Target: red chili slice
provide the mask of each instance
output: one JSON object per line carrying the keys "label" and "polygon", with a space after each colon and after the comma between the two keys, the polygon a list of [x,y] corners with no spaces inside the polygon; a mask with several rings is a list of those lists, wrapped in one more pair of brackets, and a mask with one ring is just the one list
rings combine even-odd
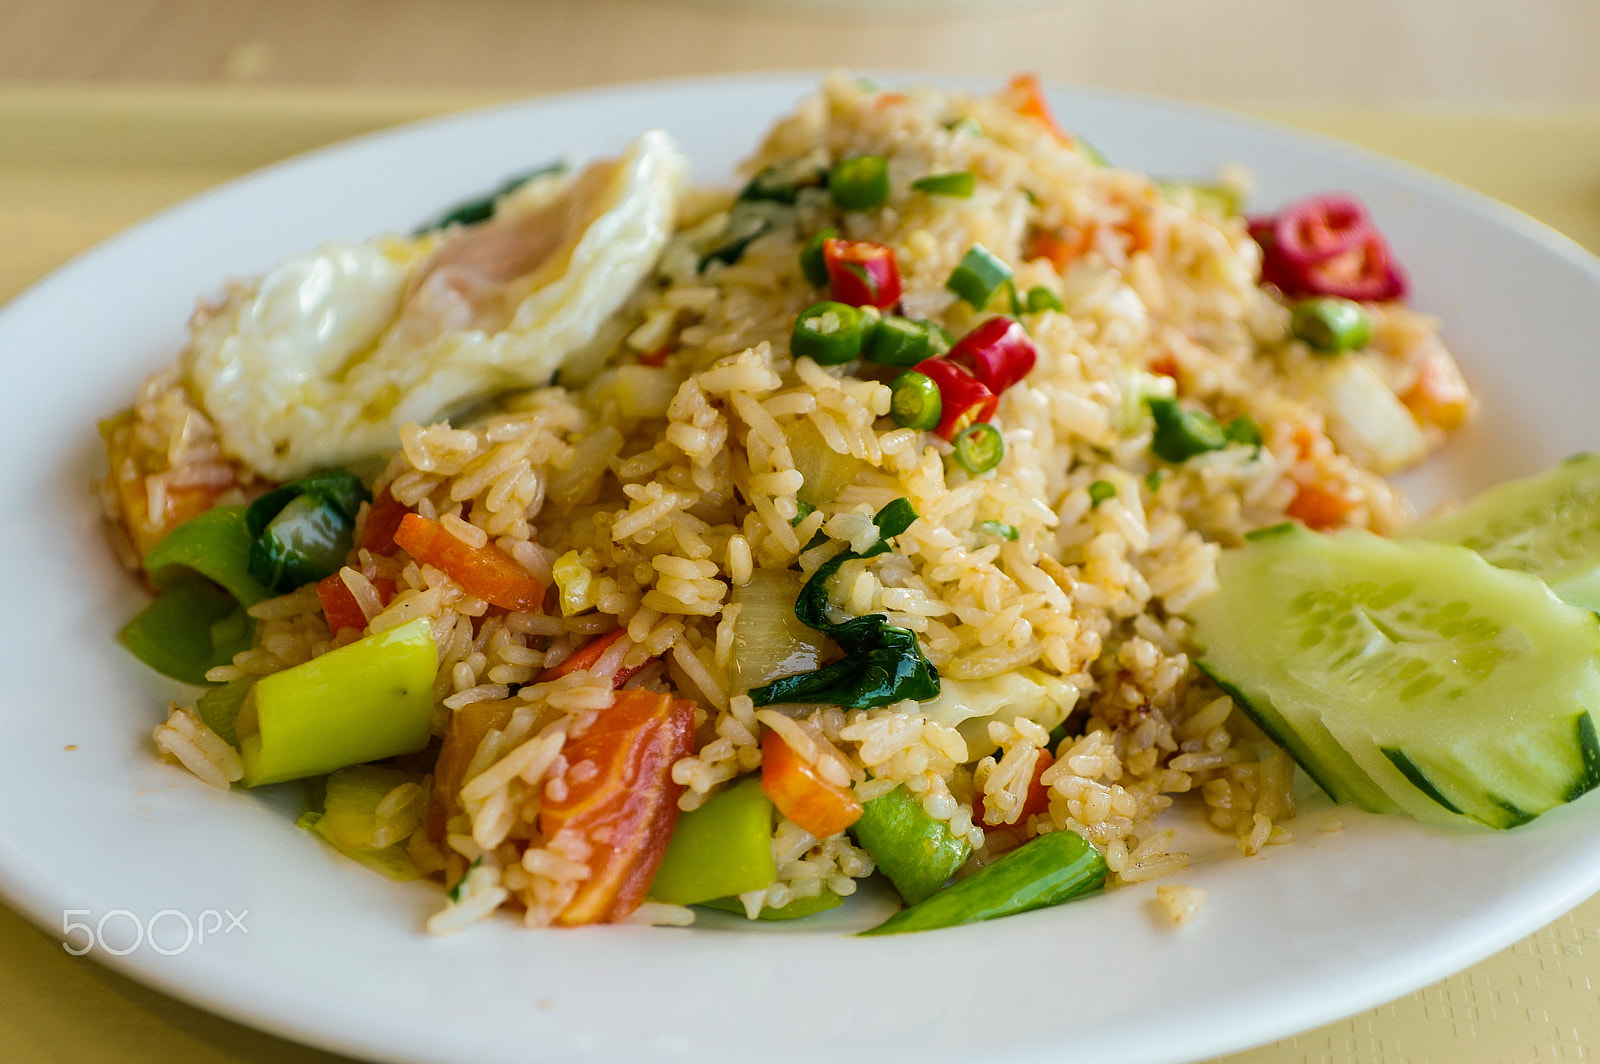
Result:
{"label": "red chili slice", "polygon": [[1387,245],[1381,236],[1374,230],[1358,245],[1344,253],[1306,268],[1303,274],[1303,286],[1306,294],[1338,296],[1358,301],[1377,301],[1403,298],[1407,288],[1405,276],[1392,257]]}
{"label": "red chili slice", "polygon": [[941,399],[941,419],[935,431],[943,439],[950,440],[971,424],[990,420],[998,404],[999,397],[967,370],[945,358],[931,358],[917,364],[913,369],[933,380],[939,390]]}
{"label": "red chili slice", "polygon": [[1034,367],[1037,357],[1036,347],[1022,324],[1009,317],[998,316],[986,320],[960,339],[949,353],[948,359],[970,370],[976,379],[997,395],[1023,379]]}
{"label": "red chili slice", "polygon": [[833,300],[853,306],[874,306],[884,310],[895,306],[901,298],[902,285],[894,250],[884,245],[866,241],[852,241],[829,237],[823,244],[823,259],[828,274]]}
{"label": "red chili slice", "polygon": [[1311,266],[1350,251],[1360,245],[1374,229],[1363,206],[1352,197],[1341,194],[1326,194],[1301,201],[1286,208],[1275,217],[1274,234],[1276,252],[1291,266]]}

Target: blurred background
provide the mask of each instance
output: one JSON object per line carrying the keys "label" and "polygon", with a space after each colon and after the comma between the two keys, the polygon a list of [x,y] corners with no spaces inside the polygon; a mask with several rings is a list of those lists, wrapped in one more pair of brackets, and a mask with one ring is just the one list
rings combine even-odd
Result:
{"label": "blurred background", "polygon": [[[828,67],[995,75],[1031,69],[1047,80],[1158,94],[1244,110],[1344,138],[1410,160],[1514,204],[1596,251],[1600,244],[1600,0],[0,0],[0,303],[75,253],[178,200],[291,153],[402,121],[516,97],[663,77]],[[1600,1045],[1600,898],[1472,969],[1364,1015],[1228,1059],[1228,1064],[1481,1064],[1592,1060]],[[0,905],[0,1060],[13,1064],[331,1063],[340,1059],[212,1017],[82,960]]]}
{"label": "blurred background", "polygon": [[1600,5],[1590,0],[868,0],[11,0],[0,7],[0,79],[13,82],[260,83],[307,86],[456,87],[533,92],[663,76],[837,65],[978,73],[1030,68],[1050,78],[1214,101],[1326,104],[1373,103],[1544,107],[1600,104],[1594,45],[1600,41]]}

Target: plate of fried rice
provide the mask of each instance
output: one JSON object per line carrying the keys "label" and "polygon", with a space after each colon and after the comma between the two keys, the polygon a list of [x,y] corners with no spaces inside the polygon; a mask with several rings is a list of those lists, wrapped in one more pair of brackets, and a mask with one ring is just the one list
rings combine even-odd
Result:
{"label": "plate of fried rice", "polygon": [[1168,102],[1010,80],[869,80],[837,73],[668,82],[553,97],[407,127],[277,165],[154,218],[50,276],[0,314],[10,392],[4,545],[23,564],[5,641],[11,691],[0,714],[0,884],[9,900],[68,947],[206,1008],[316,1046],[393,1061],[958,1060],[1189,1062],[1284,1037],[1416,990],[1534,931],[1600,889],[1600,807],[1590,795],[1505,832],[1336,805],[1194,662],[1189,609],[1216,591],[1219,554],[1279,523],[1396,533],[1418,514],[1594,446],[1589,310],[1600,291],[1593,257],[1509,209],[1382,159],[1278,128]]}

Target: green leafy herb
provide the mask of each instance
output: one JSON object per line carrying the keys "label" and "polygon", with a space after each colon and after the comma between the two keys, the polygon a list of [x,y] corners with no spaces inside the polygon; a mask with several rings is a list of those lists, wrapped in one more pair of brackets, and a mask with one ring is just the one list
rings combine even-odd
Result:
{"label": "green leafy herb", "polygon": [[890,549],[887,541],[904,532],[918,518],[914,507],[903,497],[887,505],[875,517],[881,539],[862,554],[846,551],[823,563],[801,589],[796,601],[795,615],[802,623],[829,636],[846,653],[842,659],[820,669],[781,678],[747,692],[757,706],[781,703],[822,703],[857,709],[869,708],[907,699],[923,701],[937,697],[940,689],[937,669],[926,659],[913,632],[890,624],[885,614],[862,615],[837,624],[828,619],[827,582],[847,561],[874,556]]}
{"label": "green leafy herb", "polygon": [[536,178],[565,172],[568,168],[565,163],[556,162],[512,176],[490,191],[459,203],[447,209],[434,218],[420,225],[413,231],[413,235],[420,235],[454,225],[472,225],[489,219],[493,214],[498,201]]}

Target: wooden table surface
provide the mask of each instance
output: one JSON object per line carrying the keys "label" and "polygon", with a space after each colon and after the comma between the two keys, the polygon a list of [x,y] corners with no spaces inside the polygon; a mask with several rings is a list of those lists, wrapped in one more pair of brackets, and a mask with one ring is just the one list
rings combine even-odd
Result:
{"label": "wooden table surface", "polygon": [[1060,80],[1213,101],[1293,104],[1420,103],[1483,107],[1556,107],[1600,103],[1595,44],[1600,43],[1600,4],[1592,0],[5,0],[0,3],[0,81],[182,82],[256,81],[282,84],[566,89],[625,80],[729,71],[842,66],[983,73],[1030,69]]}
{"label": "wooden table surface", "polygon": [[[71,254],[179,198],[282,155],[392,122],[510,96],[659,77],[832,66],[995,74],[1031,68],[1048,78],[1262,110],[1417,162],[1507,200],[1600,251],[1600,0],[827,0],[0,0],[0,302]],[[1366,1014],[1227,1059],[1229,1064],[1512,1064],[1596,1059],[1600,1042],[1600,897],[1478,966]],[[281,1064],[343,1060],[217,1019],[78,958],[0,904],[0,1060],[9,1064]],[[169,145],[187,135],[195,149],[173,158]]]}

